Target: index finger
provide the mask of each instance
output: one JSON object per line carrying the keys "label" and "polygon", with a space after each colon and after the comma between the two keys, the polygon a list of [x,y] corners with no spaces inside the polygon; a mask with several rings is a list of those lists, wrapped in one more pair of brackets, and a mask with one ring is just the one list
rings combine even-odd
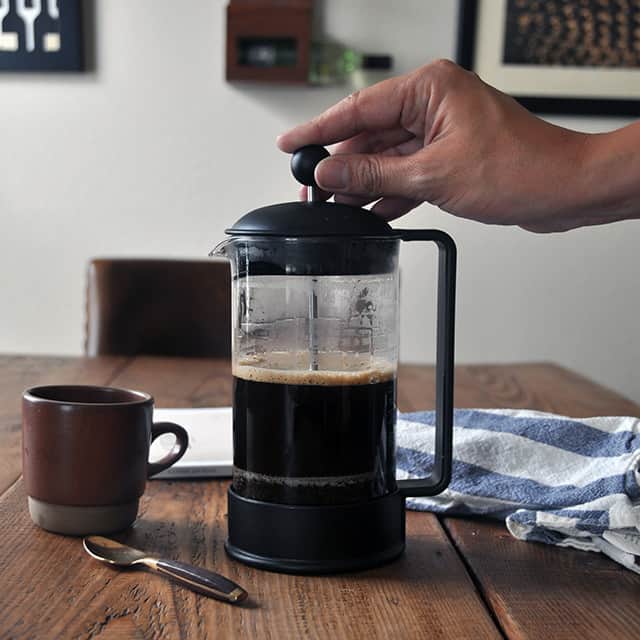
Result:
{"label": "index finger", "polygon": [[407,76],[400,76],[383,81],[348,96],[310,121],[294,128],[278,137],[277,144],[281,150],[290,153],[303,146],[311,144],[328,145],[344,140],[366,130],[387,129],[399,124],[405,99],[404,85],[407,81]]}

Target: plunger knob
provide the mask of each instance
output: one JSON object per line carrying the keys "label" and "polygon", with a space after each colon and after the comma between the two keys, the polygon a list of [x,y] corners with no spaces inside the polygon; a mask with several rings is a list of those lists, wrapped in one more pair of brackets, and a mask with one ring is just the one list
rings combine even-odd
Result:
{"label": "plunger knob", "polygon": [[323,146],[317,145],[307,145],[296,150],[291,157],[291,171],[296,180],[302,184],[317,190],[318,186],[314,177],[314,171],[319,162],[330,155],[328,151]]}

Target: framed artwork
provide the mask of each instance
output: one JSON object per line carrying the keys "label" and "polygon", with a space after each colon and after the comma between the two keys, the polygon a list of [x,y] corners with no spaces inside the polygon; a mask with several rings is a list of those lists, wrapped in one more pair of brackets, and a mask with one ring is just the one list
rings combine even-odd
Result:
{"label": "framed artwork", "polygon": [[83,24],[81,10],[82,0],[0,0],[0,71],[79,71],[84,70]]}
{"label": "framed artwork", "polygon": [[514,97],[526,107],[534,111],[549,113],[640,116],[640,0],[460,0],[458,31],[457,60],[463,67],[475,71],[483,80]]}

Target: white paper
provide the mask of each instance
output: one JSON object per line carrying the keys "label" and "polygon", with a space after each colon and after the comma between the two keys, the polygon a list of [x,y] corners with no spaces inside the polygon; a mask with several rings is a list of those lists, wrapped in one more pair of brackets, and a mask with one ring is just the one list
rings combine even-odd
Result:
{"label": "white paper", "polygon": [[[154,422],[173,422],[185,428],[189,436],[189,445],[186,453],[177,463],[153,477],[154,479],[206,477],[231,477],[233,456],[232,433],[232,411],[230,407],[216,408],[154,409]],[[175,438],[172,434],[157,438],[151,446],[150,460],[155,461],[167,454],[174,446]]]}

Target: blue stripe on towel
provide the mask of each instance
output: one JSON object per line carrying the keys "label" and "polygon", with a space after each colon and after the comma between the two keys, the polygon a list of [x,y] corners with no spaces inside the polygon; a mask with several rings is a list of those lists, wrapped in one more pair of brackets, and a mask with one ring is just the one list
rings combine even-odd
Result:
{"label": "blue stripe on towel", "polygon": [[[560,507],[587,503],[606,495],[624,493],[625,475],[621,474],[600,478],[582,487],[570,484],[551,486],[529,479],[497,473],[472,464],[454,460],[450,488],[457,492],[470,495],[496,498],[525,504],[530,508]],[[433,465],[433,454],[398,446],[397,453],[397,467],[415,475],[419,470],[430,469]]]}
{"label": "blue stripe on towel", "polygon": [[636,474],[635,466],[640,466],[640,461],[638,461],[634,467],[627,470],[625,476],[625,490],[629,498],[635,502],[640,501],[640,485],[638,482],[638,477]]}
{"label": "blue stripe on towel", "polygon": [[[637,434],[627,431],[608,433],[575,420],[540,417],[515,417],[480,411],[460,409],[454,411],[454,423],[455,427],[478,429],[495,432],[508,433],[524,437],[530,440],[589,457],[615,457],[629,453],[634,450],[634,440]],[[400,419],[432,426],[435,421],[435,412],[429,411],[401,414]]]}
{"label": "blue stripe on towel", "polygon": [[483,510],[475,506],[471,506],[463,503],[459,503],[453,508],[441,503],[432,501],[427,504],[424,503],[424,499],[418,498],[407,498],[407,508],[418,511],[427,511],[439,514],[444,514],[462,516],[487,516],[496,519],[505,519],[513,513],[515,507],[498,508],[493,506]]}
{"label": "blue stripe on towel", "polygon": [[568,536],[562,533],[536,526],[526,533],[526,539],[531,541],[542,542],[547,544],[556,545],[566,540]]}
{"label": "blue stripe on towel", "polygon": [[599,534],[610,528],[609,512],[605,510],[590,510],[568,509],[554,510],[549,512],[554,515],[578,519],[574,527],[579,530],[584,530]]}
{"label": "blue stripe on towel", "polygon": [[[610,529],[609,511],[600,510],[558,509],[545,511],[545,513],[553,517],[570,518],[576,520],[571,526],[579,531],[587,531],[591,533],[600,535],[606,530]],[[529,510],[519,510],[511,515],[511,520],[526,525],[533,526],[537,526],[537,512]]]}

